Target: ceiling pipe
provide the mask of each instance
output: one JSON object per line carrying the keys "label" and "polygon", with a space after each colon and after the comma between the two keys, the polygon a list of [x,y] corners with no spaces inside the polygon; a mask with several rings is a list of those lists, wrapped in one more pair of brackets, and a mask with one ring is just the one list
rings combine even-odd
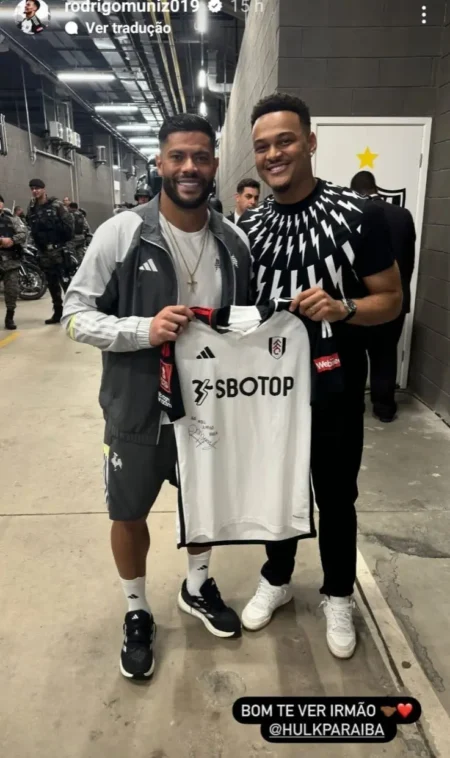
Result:
{"label": "ceiling pipe", "polygon": [[[128,38],[132,47],[134,55],[138,61],[140,69],[144,76],[146,83],[155,94],[156,104],[160,110],[162,117],[166,118],[172,114],[173,107],[165,89],[164,83],[161,78],[161,86],[158,86],[152,68],[152,64],[156,71],[160,75],[159,69],[154,58],[152,47],[149,41],[149,48],[147,53],[145,40],[143,41],[138,34],[128,33]],[[123,12],[118,16],[127,23],[132,24],[136,17],[127,12]],[[148,53],[153,59],[149,62]]]}
{"label": "ceiling pipe", "polygon": [[28,63],[32,62],[32,64],[48,78],[54,84],[61,88],[63,88],[69,93],[71,98],[84,108],[94,120],[105,130],[119,140],[142,159],[145,160],[145,156],[125,139],[112,125],[95,113],[94,107],[89,104],[66,83],[58,80],[55,73],[44,63],[27,50],[19,43],[6,31],[2,29],[2,34],[8,38],[10,48],[22,59]]}
{"label": "ceiling pipe", "polygon": [[[179,112],[179,106],[173,86],[172,77],[170,71],[167,57],[164,44],[161,37],[160,33],[157,33],[157,39],[161,56],[166,74],[172,96],[174,104],[175,110]],[[152,8],[150,12],[154,26],[157,27],[158,23],[155,12]]]}
{"label": "ceiling pipe", "polygon": [[[124,68],[126,68],[132,76],[135,82],[135,73],[132,65],[126,57],[126,53],[122,46],[111,31],[108,31],[108,36],[115,48],[117,52],[121,57],[123,62]],[[155,112],[156,104],[150,102],[142,91],[142,95],[145,99],[145,106],[152,114],[153,118],[157,119]],[[104,58],[108,62],[103,50],[97,48]],[[124,78],[119,78],[119,81],[124,82]],[[133,43],[131,39],[129,44],[133,47]],[[137,58],[139,56],[133,51]],[[110,67],[114,70],[113,66]]]}
{"label": "ceiling pipe", "polygon": [[177,84],[183,112],[187,111],[186,103],[182,81],[177,53],[172,28],[171,16],[168,10],[163,12],[165,24],[169,26],[171,30],[168,35],[169,43]]}

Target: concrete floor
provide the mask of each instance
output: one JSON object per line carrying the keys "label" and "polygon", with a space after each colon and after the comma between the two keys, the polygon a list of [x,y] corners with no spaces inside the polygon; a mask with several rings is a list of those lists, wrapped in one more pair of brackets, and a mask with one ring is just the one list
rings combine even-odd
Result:
{"label": "concrete floor", "polygon": [[360,537],[359,546],[383,593],[416,655],[445,708],[450,712],[450,647],[448,631],[450,616],[450,429],[435,415],[407,395],[401,395],[399,421],[386,427],[367,416],[364,464],[360,479],[359,519]]}
{"label": "concrete floor", "polygon": [[[185,570],[185,554],[175,548],[175,490],[165,487],[150,518],[153,543],[148,572],[148,595],[159,627],[156,646],[157,668],[151,684],[137,685],[124,680],[118,670],[124,602],[109,549],[109,524],[103,503],[102,462],[102,419],[97,400],[101,355],[92,348],[71,343],[59,328],[42,326],[51,309],[49,300],[21,304],[17,314],[21,333],[3,348],[1,344],[7,333],[0,331],[0,559],[1,588],[0,649],[0,755],[10,758],[196,758],[286,758],[301,755],[316,758],[375,758],[431,755],[415,727],[405,728],[395,741],[384,746],[332,745],[271,745],[260,738],[259,727],[238,725],[231,716],[232,702],[241,695],[396,694],[393,683],[361,614],[356,618],[360,643],[353,660],[338,662],[327,651],[318,591],[320,572],[316,542],[302,543],[295,573],[296,601],[279,612],[267,629],[233,642],[214,639],[199,622],[178,612],[175,599]],[[421,405],[407,401],[397,424],[381,428],[368,416],[367,445],[361,482],[360,517],[360,548],[439,696],[449,710],[450,647],[445,627],[450,617],[448,552],[449,430]],[[259,547],[226,547],[215,550],[211,568],[225,598],[239,613],[253,591],[264,552]]]}

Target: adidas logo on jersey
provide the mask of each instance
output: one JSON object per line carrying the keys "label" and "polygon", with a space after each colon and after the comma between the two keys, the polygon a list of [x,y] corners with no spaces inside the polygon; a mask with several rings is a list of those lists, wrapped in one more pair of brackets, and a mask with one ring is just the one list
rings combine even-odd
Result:
{"label": "adidas logo on jersey", "polygon": [[146,262],[139,267],[139,270],[144,271],[157,272],[158,270],[153,260],[154,259],[148,259]]}
{"label": "adidas logo on jersey", "polygon": [[205,347],[196,357],[198,358],[196,359],[207,359],[216,358],[209,347]]}

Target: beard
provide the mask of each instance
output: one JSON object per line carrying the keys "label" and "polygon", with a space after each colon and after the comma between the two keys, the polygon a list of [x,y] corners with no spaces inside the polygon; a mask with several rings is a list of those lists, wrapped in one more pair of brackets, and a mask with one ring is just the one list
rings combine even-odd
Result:
{"label": "beard", "polygon": [[279,194],[283,194],[291,189],[291,181],[289,181],[284,184],[280,186],[274,187],[272,187],[273,191]]}
{"label": "beard", "polygon": [[[202,180],[197,177],[194,178],[202,182],[202,190],[199,196],[190,200],[186,200],[181,197],[178,191],[177,180],[167,177],[163,177],[162,186],[165,192],[172,201],[179,207],[185,209],[196,209],[205,204],[214,187],[214,181],[212,178],[210,181]],[[188,179],[192,177],[184,177]]]}

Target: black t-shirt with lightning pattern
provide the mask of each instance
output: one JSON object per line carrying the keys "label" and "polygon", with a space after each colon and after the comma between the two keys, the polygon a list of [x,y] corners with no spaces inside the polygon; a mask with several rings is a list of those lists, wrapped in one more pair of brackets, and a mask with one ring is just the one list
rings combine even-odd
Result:
{"label": "black t-shirt with lightning pattern", "polygon": [[[352,191],[319,179],[313,192],[301,202],[291,205],[277,203],[271,195],[255,211],[248,211],[240,218],[239,225],[249,238],[253,263],[252,293],[254,301],[259,304],[277,298],[291,298],[300,291],[319,286],[336,299],[344,297],[354,299],[366,296],[368,292],[363,279],[392,267],[394,260],[389,231],[383,209]],[[362,328],[347,324],[338,324],[332,327],[342,349],[363,347]]]}

